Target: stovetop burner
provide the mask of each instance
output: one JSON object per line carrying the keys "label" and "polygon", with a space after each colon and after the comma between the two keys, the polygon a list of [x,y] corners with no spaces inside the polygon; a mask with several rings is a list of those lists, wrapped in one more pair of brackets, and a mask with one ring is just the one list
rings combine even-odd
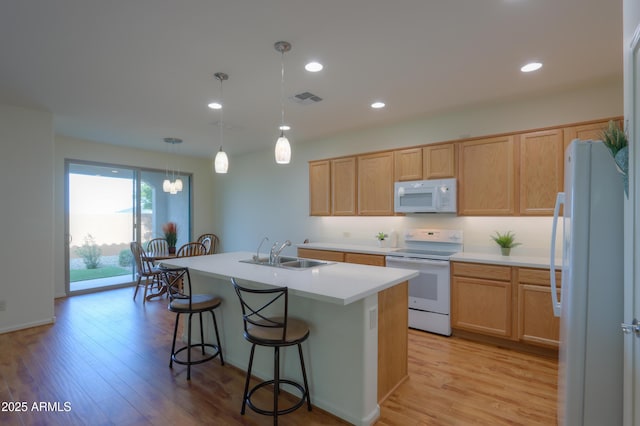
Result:
{"label": "stovetop burner", "polygon": [[452,256],[463,249],[462,238],[462,230],[428,229],[407,229],[404,235],[405,248],[401,248],[389,253],[387,256],[421,258],[421,259],[448,260]]}

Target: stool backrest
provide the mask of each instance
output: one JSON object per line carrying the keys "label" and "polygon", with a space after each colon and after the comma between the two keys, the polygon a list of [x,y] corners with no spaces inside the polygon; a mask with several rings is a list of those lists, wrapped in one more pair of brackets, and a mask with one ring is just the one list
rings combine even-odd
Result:
{"label": "stool backrest", "polygon": [[170,300],[179,299],[189,299],[189,310],[192,310],[192,303],[191,296],[192,292],[191,287],[191,283],[189,269],[186,267],[175,267],[161,264],[157,267],[161,272],[163,282],[166,287]]}
{"label": "stool backrest", "polygon": [[273,339],[268,339],[272,342],[284,342],[286,337],[288,313],[288,287],[279,287],[263,289],[257,289],[240,286],[237,282],[235,278],[230,278],[241,305],[245,338],[246,337],[250,339],[251,334],[248,330],[251,326],[267,328],[274,330]]}

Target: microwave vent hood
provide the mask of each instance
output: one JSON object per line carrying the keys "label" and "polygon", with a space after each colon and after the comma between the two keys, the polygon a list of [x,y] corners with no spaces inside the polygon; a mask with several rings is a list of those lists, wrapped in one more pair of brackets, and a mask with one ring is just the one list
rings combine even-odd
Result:
{"label": "microwave vent hood", "polygon": [[398,213],[456,213],[457,187],[457,182],[455,178],[448,179],[428,180],[397,182],[394,185],[394,210]]}

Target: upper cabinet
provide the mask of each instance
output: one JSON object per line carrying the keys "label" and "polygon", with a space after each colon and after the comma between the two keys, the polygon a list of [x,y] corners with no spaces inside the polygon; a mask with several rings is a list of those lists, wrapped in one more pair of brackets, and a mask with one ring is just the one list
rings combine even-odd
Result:
{"label": "upper cabinet", "polygon": [[310,208],[310,215],[316,216],[331,215],[331,186],[330,182],[331,170],[331,163],[329,160],[309,162],[309,182],[310,192],[309,196]]}
{"label": "upper cabinet", "polygon": [[520,134],[520,156],[519,163],[520,167],[519,180],[519,214],[524,215],[552,215],[554,209],[556,194],[563,191],[563,177],[564,155],[563,133],[561,129],[551,130]]}
{"label": "upper cabinet", "polygon": [[331,160],[331,182],[332,204],[332,215],[357,215],[356,198],[356,157],[347,157],[337,159]]}
{"label": "upper cabinet", "polygon": [[357,171],[358,179],[358,215],[394,215],[394,200],[393,196],[394,188],[394,152],[384,152],[358,156]]}
{"label": "upper cabinet", "polygon": [[514,135],[505,136],[461,142],[459,146],[459,177],[458,192],[459,196],[458,213],[462,215],[513,215],[515,211],[515,192]]}
{"label": "upper cabinet", "polygon": [[422,159],[423,157],[423,179],[455,178],[455,165],[456,143],[449,143],[432,146],[427,146],[423,148]]}
{"label": "upper cabinet", "polygon": [[409,149],[399,150],[394,152],[395,170],[395,181],[402,181],[423,180],[423,148],[411,148]]}
{"label": "upper cabinet", "polygon": [[602,138],[601,134],[603,130],[607,128],[609,120],[608,120],[576,125],[564,128],[564,151],[574,139],[587,140],[601,140]]}

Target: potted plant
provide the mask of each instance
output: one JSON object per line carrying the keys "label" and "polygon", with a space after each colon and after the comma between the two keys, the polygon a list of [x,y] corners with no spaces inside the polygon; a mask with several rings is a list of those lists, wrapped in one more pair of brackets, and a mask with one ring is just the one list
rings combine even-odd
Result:
{"label": "potted plant", "polygon": [[172,222],[166,222],[162,227],[163,233],[168,245],[169,251],[170,254],[174,254],[176,250],[177,236],[177,227],[176,223]]}
{"label": "potted plant", "polygon": [[501,233],[496,231],[494,235],[490,237],[500,246],[502,255],[505,256],[511,255],[510,254],[511,247],[512,248],[522,244],[515,242],[515,235],[512,231],[508,231],[504,233]]}
{"label": "potted plant", "polygon": [[378,241],[378,245],[379,247],[383,247],[385,243],[384,240],[389,236],[383,232],[378,232],[375,237]]}
{"label": "potted plant", "polygon": [[608,127],[602,131],[602,139],[605,146],[609,149],[620,172],[623,176],[623,179],[625,194],[628,198],[628,139],[625,131],[620,128],[617,123],[612,120],[608,122]]}

